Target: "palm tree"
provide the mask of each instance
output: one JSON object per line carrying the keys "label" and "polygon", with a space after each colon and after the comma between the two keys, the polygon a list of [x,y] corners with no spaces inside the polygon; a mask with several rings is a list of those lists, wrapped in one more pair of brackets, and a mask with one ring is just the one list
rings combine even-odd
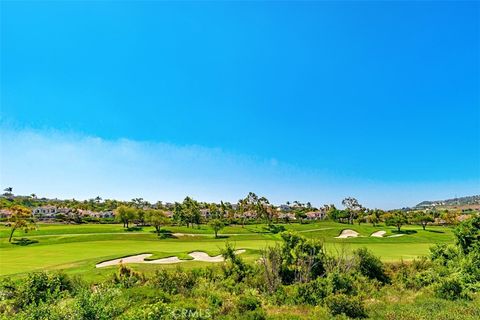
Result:
{"label": "palm tree", "polygon": [[5,193],[3,194],[6,196],[13,196],[13,189],[12,187],[8,187],[4,189]]}

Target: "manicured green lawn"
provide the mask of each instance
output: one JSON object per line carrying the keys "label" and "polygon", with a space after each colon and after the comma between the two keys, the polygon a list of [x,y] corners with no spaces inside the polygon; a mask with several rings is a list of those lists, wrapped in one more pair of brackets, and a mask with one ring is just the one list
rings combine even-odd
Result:
{"label": "manicured green lawn", "polygon": [[[62,269],[69,273],[95,278],[112,273],[112,268],[96,269],[95,264],[102,261],[143,253],[151,253],[157,258],[176,255],[184,259],[187,253],[193,251],[204,251],[212,255],[217,255],[228,240],[238,249],[248,249],[242,256],[250,262],[258,259],[260,250],[280,239],[279,234],[270,233],[266,225],[230,226],[222,230],[223,238],[214,239],[212,230],[203,224],[200,228],[174,227],[163,228],[173,233],[193,234],[174,238],[159,239],[150,226],[127,233],[121,225],[65,225],[45,224],[39,226],[38,230],[26,234],[16,231],[14,238],[26,237],[39,242],[25,246],[12,245],[8,243],[9,228],[0,226],[0,276],[9,275],[20,275],[27,272],[38,270]],[[451,228],[441,227],[428,227],[425,232],[420,226],[407,226],[402,229],[406,232],[403,236],[388,238],[370,238],[371,233],[380,230],[387,230],[387,236],[397,234],[394,228],[384,226],[374,227],[370,225],[348,225],[331,222],[322,222],[309,224],[284,224],[279,227],[296,231],[307,237],[317,238],[323,241],[328,251],[334,253],[352,250],[361,247],[366,247],[385,261],[409,260],[428,254],[430,246],[436,243],[454,242]],[[352,229],[360,233],[359,238],[335,239],[343,229]],[[177,267],[174,265],[155,265],[137,264],[135,268],[145,271],[152,271],[159,268]],[[189,261],[181,265],[187,267],[212,264],[203,262]]]}

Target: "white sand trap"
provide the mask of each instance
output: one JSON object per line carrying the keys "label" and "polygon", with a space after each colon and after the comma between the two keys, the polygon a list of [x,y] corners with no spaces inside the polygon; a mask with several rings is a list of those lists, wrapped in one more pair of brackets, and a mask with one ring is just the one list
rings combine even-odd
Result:
{"label": "white sand trap", "polygon": [[377,237],[381,238],[385,236],[386,232],[387,231],[377,231],[373,233],[372,232],[371,237]]}
{"label": "white sand trap", "polygon": [[[218,255],[213,257],[209,256],[206,252],[195,251],[188,254],[194,259],[192,260],[181,260],[176,256],[158,259],[152,260],[144,260],[149,257],[153,254],[143,254],[116,259],[103,262],[96,265],[96,268],[119,265],[120,264],[136,263],[159,264],[169,264],[185,262],[192,261],[215,262],[220,262],[224,261],[223,255]],[[241,254],[247,251],[243,249],[235,250],[235,254]]]}
{"label": "white sand trap", "polygon": [[177,256],[172,256],[174,257],[160,258],[162,259],[149,260],[145,260],[139,263],[156,264],[168,264],[184,262],[184,260],[180,260]]}
{"label": "white sand trap", "polygon": [[359,235],[359,233],[353,230],[348,229],[344,229],[339,236],[338,236],[334,238],[346,239],[344,238],[354,237],[358,237]]}
{"label": "white sand trap", "polygon": [[403,236],[406,234],[397,234],[389,236],[386,238],[399,237]]}
{"label": "white sand trap", "polygon": [[196,251],[197,252],[192,252],[188,254],[194,258],[194,260],[200,261],[211,262],[219,262],[224,261],[222,255],[218,255],[213,257],[209,256],[208,254],[204,252],[200,252]]}
{"label": "white sand trap", "polygon": [[144,259],[147,258],[153,254],[138,254],[140,255],[136,255],[117,259],[102,262],[96,265],[96,268],[98,268],[115,265],[121,264],[134,263],[144,263]]}
{"label": "white sand trap", "polygon": [[187,236],[192,237],[198,236],[196,234],[192,234],[176,233],[171,234],[175,237],[183,237]]}

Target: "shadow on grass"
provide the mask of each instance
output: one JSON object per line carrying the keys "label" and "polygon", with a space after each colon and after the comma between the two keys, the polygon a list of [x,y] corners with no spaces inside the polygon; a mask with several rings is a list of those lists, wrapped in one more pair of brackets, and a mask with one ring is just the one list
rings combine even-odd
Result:
{"label": "shadow on grass", "polygon": [[416,234],[418,232],[415,230],[399,230],[401,231],[395,230],[390,231],[395,234],[404,234],[408,235],[412,234]]}
{"label": "shadow on grass", "polygon": [[444,231],[436,230],[425,229],[424,231],[425,231],[433,233],[443,233],[441,234],[446,233]]}
{"label": "shadow on grass", "polygon": [[215,238],[218,239],[226,239],[230,237],[226,235],[225,235],[219,235]]}
{"label": "shadow on grass", "polygon": [[156,234],[157,234],[159,239],[165,239],[176,238],[172,233],[171,231],[167,230],[165,230],[161,229],[158,233],[155,231],[151,231]]}
{"label": "shadow on grass", "polygon": [[17,239],[19,238],[14,238],[12,244],[22,246],[26,246],[32,244],[40,242],[37,240],[32,240],[27,238],[23,238]]}
{"label": "shadow on grass", "polygon": [[130,232],[138,231],[142,231],[143,229],[142,227],[138,226],[132,226],[134,227],[125,228],[125,231]]}
{"label": "shadow on grass", "polygon": [[270,233],[276,234],[282,232],[286,230],[284,226],[282,225],[271,225],[264,227],[264,230],[268,231]]}

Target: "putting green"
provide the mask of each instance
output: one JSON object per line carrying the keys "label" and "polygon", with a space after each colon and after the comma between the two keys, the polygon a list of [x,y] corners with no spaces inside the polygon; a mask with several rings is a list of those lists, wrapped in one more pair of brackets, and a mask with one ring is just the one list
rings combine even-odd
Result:
{"label": "putting green", "polygon": [[[258,258],[260,250],[280,239],[279,234],[271,233],[265,225],[235,226],[225,228],[222,232],[223,238],[214,239],[212,231],[206,225],[199,228],[169,227],[163,228],[170,233],[182,233],[186,235],[178,238],[159,239],[150,227],[127,232],[119,225],[40,225],[38,230],[25,234],[15,232],[15,238],[27,237],[39,242],[24,246],[15,245],[8,243],[8,228],[0,226],[0,276],[11,275],[20,275],[30,271],[61,269],[69,273],[80,273],[94,276],[104,274],[104,271],[95,270],[95,264],[106,260],[143,253],[152,253],[157,258],[172,256],[184,257],[190,251],[204,251],[211,255],[217,255],[224,246],[226,241],[231,242],[238,249],[248,249],[242,258],[253,261]],[[395,234],[395,229],[385,226],[375,227],[364,225],[347,225],[329,222],[321,222],[312,224],[290,224],[280,225],[280,228],[300,232],[303,236],[321,239],[325,244],[327,250],[333,253],[352,250],[361,247],[366,247],[383,260],[388,261],[410,260],[429,253],[429,247],[436,243],[453,242],[453,236],[450,228],[438,227],[430,227],[425,231],[417,226],[408,226],[403,229],[405,233],[402,237],[382,238],[369,237],[374,231],[387,230],[387,236]],[[360,233],[358,238],[336,239],[343,229],[351,229]],[[139,269],[152,270],[169,266],[162,265],[134,266]],[[196,266],[203,263],[194,261],[182,264]]]}

